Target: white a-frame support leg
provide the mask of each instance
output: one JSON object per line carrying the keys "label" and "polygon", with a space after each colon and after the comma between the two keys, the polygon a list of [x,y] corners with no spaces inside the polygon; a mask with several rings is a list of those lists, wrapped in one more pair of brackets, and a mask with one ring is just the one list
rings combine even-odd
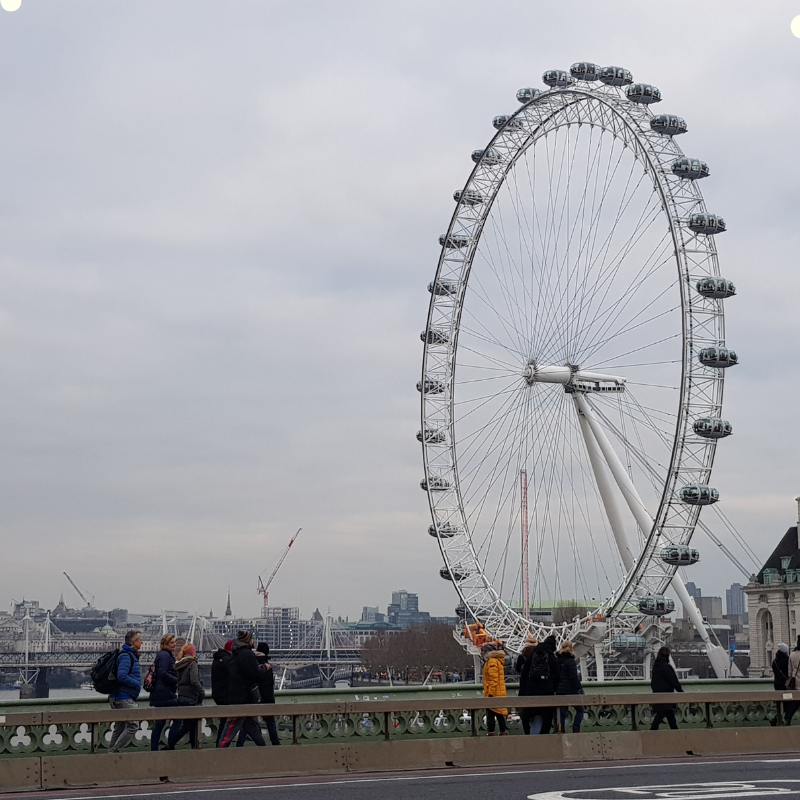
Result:
{"label": "white a-frame support leg", "polygon": [[590,462],[607,517],[622,561],[626,572],[630,572],[635,562],[635,558],[630,545],[606,469],[603,464],[604,458],[585,416],[578,405],[577,398],[583,395],[573,394],[580,425]]}
{"label": "white a-frame support leg", "polygon": [[[642,532],[647,535],[654,525],[654,521],[640,499],[635,487],[588,403],[583,393],[575,392],[573,396],[576,407],[588,425],[607,465]],[[672,578],[672,585],[689,617],[706,645],[708,657],[718,678],[728,677],[730,668],[729,658],[725,650],[718,645],[713,643],[699,611],[677,571]]]}

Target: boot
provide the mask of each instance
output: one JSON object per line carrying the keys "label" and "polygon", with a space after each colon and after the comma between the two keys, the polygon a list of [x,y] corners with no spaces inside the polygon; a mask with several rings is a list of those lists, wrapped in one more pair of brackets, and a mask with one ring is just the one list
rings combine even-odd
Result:
{"label": "boot", "polygon": [[573,733],[580,733],[581,729],[580,730],[580,726],[577,726],[573,725],[572,730]]}
{"label": "boot", "polygon": [[489,732],[487,735],[491,737],[497,735],[493,732]]}
{"label": "boot", "polygon": [[508,734],[508,732],[507,731],[503,731],[498,735],[503,736],[507,736]]}

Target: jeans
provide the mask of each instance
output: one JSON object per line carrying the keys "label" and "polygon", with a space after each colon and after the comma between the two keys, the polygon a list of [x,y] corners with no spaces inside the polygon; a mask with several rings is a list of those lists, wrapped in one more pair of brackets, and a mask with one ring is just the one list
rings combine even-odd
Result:
{"label": "jeans", "polygon": [[537,714],[529,717],[529,735],[536,735],[540,734],[542,729],[544,718],[541,714]]}
{"label": "jeans", "polygon": [[[584,706],[577,706],[575,709],[575,716],[573,722],[573,729],[580,729],[584,716]],[[569,707],[560,707],[560,723],[562,732],[566,732],[566,722],[569,711]]]}
{"label": "jeans", "polygon": [[547,708],[545,709],[535,709],[530,717],[530,735],[549,734],[553,725],[555,708]]}
{"label": "jeans", "polygon": [[[188,734],[189,736],[190,747],[197,748],[197,724],[200,720],[193,720],[187,719],[174,721],[169,731],[167,745],[167,749],[172,750],[182,738]],[[192,702],[189,698],[178,697],[178,706],[189,706],[202,705],[202,698],[197,702]]]}
{"label": "jeans", "polygon": [[[125,747],[133,738],[136,732],[139,728],[139,723],[132,721],[118,721],[114,723],[113,730],[109,745],[109,749],[115,752]],[[139,707],[137,702],[130,698],[114,698],[109,700],[111,709],[130,709]]]}
{"label": "jeans", "polygon": [[[163,719],[161,720],[154,720],[151,737],[151,751],[158,751],[161,737],[168,720]],[[178,705],[176,696],[174,702],[165,702],[153,707],[170,707]]]}
{"label": "jeans", "polygon": [[278,733],[275,716],[266,716],[262,718],[266,725],[271,745],[276,746],[282,745],[281,744]]}

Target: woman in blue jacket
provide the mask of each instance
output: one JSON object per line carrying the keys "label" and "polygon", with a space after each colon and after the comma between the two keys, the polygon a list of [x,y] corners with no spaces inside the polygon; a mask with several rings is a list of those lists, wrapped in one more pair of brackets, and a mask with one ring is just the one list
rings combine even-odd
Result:
{"label": "woman in blue jacket", "polygon": [[[175,666],[175,655],[176,641],[174,635],[166,634],[161,639],[159,652],[156,656],[154,664],[154,682],[149,703],[151,707],[169,707],[178,705],[176,690],[178,683],[178,676]],[[153,724],[151,739],[151,751],[158,751],[161,736],[168,720],[156,720]]]}

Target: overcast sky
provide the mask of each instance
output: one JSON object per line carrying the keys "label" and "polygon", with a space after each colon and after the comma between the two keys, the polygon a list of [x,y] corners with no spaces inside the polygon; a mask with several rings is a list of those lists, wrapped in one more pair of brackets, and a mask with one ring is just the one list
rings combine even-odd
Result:
{"label": "overcast sky", "polygon": [[[254,0],[24,0],[18,11],[0,16],[0,605],[31,596],[52,608],[62,590],[68,603],[79,604],[61,571],[94,594],[98,607],[157,612],[162,608],[222,612],[230,584],[234,613],[258,613],[257,574],[271,569],[295,529],[304,530],[273,586],[270,603],[359,617],[362,605],[386,605],[396,587],[417,591],[424,610],[451,615],[456,602],[452,586],[439,578],[417,442],[421,342],[438,245],[453,210],[452,191],[464,184],[472,165],[468,155],[492,136],[491,117],[514,110],[520,86],[541,86],[542,71],[584,60],[622,65],[663,91],[661,110],[686,117],[691,131],[680,142],[687,154],[708,160],[713,174],[702,186],[710,210],[724,215],[730,230],[718,239],[722,273],[736,282],[740,295],[727,303],[727,339],[741,359],[726,381],[725,412],[736,433],[719,447],[714,479],[726,513],[764,558],[796,518],[800,328],[800,41],[789,32],[800,2],[545,3],[459,0],[330,2]],[[685,574],[711,595],[742,578],[699,532],[703,565]]]}

